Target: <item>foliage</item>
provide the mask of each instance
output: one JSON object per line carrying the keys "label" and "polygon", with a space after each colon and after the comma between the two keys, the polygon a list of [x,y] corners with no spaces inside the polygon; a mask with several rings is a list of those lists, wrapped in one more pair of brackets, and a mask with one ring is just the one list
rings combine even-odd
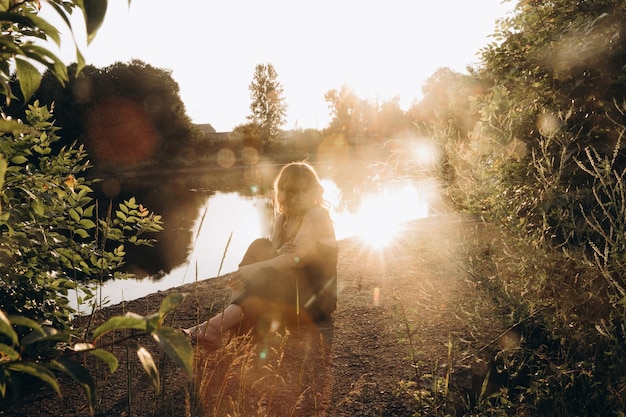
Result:
{"label": "foliage", "polygon": [[367,116],[369,103],[366,99],[362,99],[357,96],[351,88],[343,84],[340,90],[331,90],[325,93],[325,99],[328,103],[332,116],[328,129],[330,131],[340,133],[352,144],[368,133],[367,124]]}
{"label": "foliage", "polygon": [[[472,275],[486,287],[491,289],[504,307],[510,309],[511,325],[519,323],[523,343],[515,352],[500,353],[494,360],[506,384],[489,400],[476,405],[476,415],[618,415],[624,407],[624,361],[626,282],[624,278],[626,252],[624,215],[626,206],[624,136],[626,129],[624,61],[626,48],[625,23],[626,2],[622,0],[598,0],[581,2],[526,0],[518,2],[516,12],[500,21],[492,43],[483,49],[481,65],[471,71],[467,84],[457,84],[462,78],[449,73],[440,73],[430,82],[440,100],[431,102],[443,117],[425,117],[426,124],[445,151],[445,176],[450,196],[462,207],[480,214],[506,230],[506,251],[487,272],[480,269]],[[474,120],[464,135],[455,122],[465,118],[454,114],[459,107],[448,98],[455,85],[478,86],[468,102],[467,120]],[[415,109],[429,109],[427,100]]]}
{"label": "foliage", "polygon": [[325,132],[328,135],[336,134],[341,135],[351,144],[372,140],[391,138],[412,128],[410,119],[400,107],[398,97],[379,103],[358,97],[350,87],[343,85],[339,91],[333,89],[324,94],[332,115],[332,118],[328,127]]}
{"label": "foliage", "polygon": [[2,190],[2,204],[0,245],[2,256],[0,264],[0,308],[9,314],[20,314],[39,322],[47,322],[61,330],[68,325],[68,317],[74,310],[68,306],[68,289],[81,287],[91,294],[86,286],[120,276],[119,267],[123,265],[124,244],[150,245],[154,239],[141,236],[162,230],[160,216],[150,212],[132,199],[123,202],[114,210],[100,212],[97,202],[91,196],[91,183],[81,176],[89,166],[84,148],[72,146],[53,153],[52,144],[57,141],[56,128],[50,121],[51,115],[45,107],[30,106],[27,116],[27,125],[16,131],[4,133],[0,141],[0,151],[4,159],[4,180]]}
{"label": "foliage", "polygon": [[[479,76],[492,82],[492,92],[484,104],[483,118],[496,130],[504,129],[532,147],[544,137],[559,132],[575,137],[569,148],[571,152],[580,153],[588,145],[611,152],[618,137],[612,127],[615,122],[624,121],[624,116],[619,110],[625,94],[623,63],[626,51],[625,46],[623,17],[626,3],[620,0],[599,0],[580,2],[556,1],[520,1],[517,7],[517,14],[502,20],[494,36],[496,41],[482,51],[482,65],[478,72]],[[499,119],[492,111],[498,108],[504,111]],[[569,114],[567,118],[553,119],[561,114]]]}
{"label": "foliage", "polygon": [[248,119],[258,126],[263,141],[278,137],[279,129],[285,122],[287,106],[283,94],[283,88],[280,82],[278,82],[278,75],[272,63],[266,64],[258,64],[255,68],[253,79],[249,87],[251,99],[250,109],[252,114],[248,116]]}
{"label": "foliage", "polygon": [[421,127],[425,126],[432,129],[437,127],[449,129],[446,135],[465,140],[479,118],[478,112],[471,109],[471,97],[475,96],[483,91],[481,84],[475,77],[455,72],[447,68],[440,68],[427,79],[422,89],[423,96],[422,100],[413,104],[408,112],[408,116],[413,123]]}
{"label": "foliage", "polygon": [[[152,355],[146,348],[135,342],[139,335],[148,334],[159,344],[174,363],[186,371],[187,375],[191,376],[193,371],[192,359],[193,355],[192,349],[185,336],[164,324],[165,316],[184,300],[184,294],[171,294],[162,301],[159,312],[145,317],[132,313],[112,318],[99,326],[85,339],[77,342],[71,333],[59,331],[52,326],[41,326],[36,322],[21,316],[8,316],[0,309],[0,345],[3,354],[0,363],[0,394],[3,398],[9,393],[16,397],[21,376],[25,374],[36,378],[53,388],[56,393],[62,395],[62,389],[56,374],[64,373],[76,381],[83,389],[88,402],[90,415],[94,415],[97,402],[96,384],[88,368],[83,365],[86,361],[85,355],[90,355],[105,363],[111,373],[116,371],[119,361],[107,348],[115,344],[127,344],[134,349],[157,392],[161,389],[158,370]],[[117,339],[107,343],[103,342],[106,335],[114,335]]]}
{"label": "foliage", "polygon": [[[61,82],[68,82],[68,76],[66,67],[56,55],[41,45],[40,40],[46,41],[51,40],[60,46],[61,39],[58,29],[37,15],[41,6],[40,0],[30,0],[18,1],[2,0],[0,4],[0,37],[3,47],[0,57],[0,93],[10,100],[13,96],[10,86],[11,73],[14,69],[20,82],[22,96],[28,100],[37,89],[41,80],[41,74],[36,65],[42,65]],[[88,38],[88,42],[92,40],[103,21],[106,10],[106,1],[80,0],[48,0],[47,2],[62,18],[70,28],[69,18],[75,8],[79,8],[84,15]],[[78,64],[78,73],[84,65],[84,59],[77,47],[76,53]]]}
{"label": "foliage", "polygon": [[[73,309],[68,304],[68,290],[80,287],[91,297],[89,285],[120,274],[117,269],[124,263],[124,243],[149,245],[153,240],[141,235],[161,230],[160,217],[150,212],[132,198],[101,213],[97,203],[91,196],[91,182],[81,176],[90,165],[84,147],[74,143],[54,148],[60,142],[49,109],[35,101],[20,120],[1,119],[0,127],[0,260],[0,396],[18,396],[22,377],[29,376],[39,379],[61,394],[58,373],[68,374],[84,389],[92,416],[96,405],[96,384],[82,357],[87,354],[104,361],[112,373],[117,368],[117,358],[106,348],[114,344],[125,343],[134,349],[157,390],[159,386],[158,371],[150,352],[134,342],[137,331],[149,334],[162,346],[170,358],[190,375],[192,371],[192,351],[187,339],[181,334],[163,324],[165,316],[183,300],[182,294],[170,295],[163,301],[157,314],[144,317],[132,314],[112,318],[90,333],[89,326],[79,338],[69,321]],[[0,1],[3,53],[0,57],[0,85],[8,103],[14,97],[9,83],[11,67],[15,67],[23,99],[27,102],[39,85],[41,76],[34,64],[41,64],[62,83],[68,80],[67,70],[57,57],[34,41],[52,39],[58,43],[59,35],[56,29],[37,16],[40,1],[27,0],[22,2]],[[71,28],[69,13],[78,6],[85,16],[89,42],[93,38],[105,14],[107,2],[88,0],[49,0],[50,4]],[[129,330],[131,334],[104,344],[103,335],[112,336],[121,330]],[[85,64],[78,51],[77,75]]]}
{"label": "foliage", "polygon": [[[183,157],[195,148],[202,134],[193,124],[185,112],[185,107],[180,98],[178,85],[171,76],[171,71],[154,67],[139,60],[133,60],[129,63],[118,62],[105,68],[86,66],[78,75],[76,63],[69,67],[70,81],[62,86],[48,71],[44,74],[40,88],[33,94],[33,99],[49,106],[54,106],[57,124],[62,127],[60,144],[66,145],[74,141],[85,144],[97,170],[128,168],[136,169],[144,165],[169,163],[177,157]],[[15,101],[4,107],[7,114],[15,118],[23,117],[23,104]],[[106,150],[111,147],[126,149],[129,156],[137,154],[135,158],[127,161],[112,157]],[[124,119],[120,120],[120,113]]]}

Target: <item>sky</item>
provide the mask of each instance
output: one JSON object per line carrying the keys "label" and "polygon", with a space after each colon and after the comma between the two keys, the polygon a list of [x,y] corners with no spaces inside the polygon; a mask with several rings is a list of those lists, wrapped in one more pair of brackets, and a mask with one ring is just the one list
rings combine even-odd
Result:
{"label": "sky", "polygon": [[[489,37],[494,31],[496,19],[504,17],[513,9],[515,2],[496,0],[223,0],[131,0],[110,0],[106,18],[94,41],[89,46],[77,35],[78,44],[88,64],[98,67],[139,59],[155,67],[169,70],[180,88],[180,94],[188,115],[194,123],[209,123],[218,131],[229,131],[246,121],[250,111],[250,86],[256,65],[271,63],[277,71],[287,106],[287,122],[282,128],[325,128],[330,121],[330,111],[324,96],[327,91],[348,85],[358,97],[383,101],[399,96],[401,107],[406,111],[413,101],[419,100],[424,81],[442,66],[460,72],[479,62],[478,51],[492,41]],[[59,53],[68,64],[75,61],[74,44],[61,23],[56,26],[67,36]],[[41,16],[53,23],[57,22],[45,5]],[[75,12],[75,33],[80,32],[81,16]]]}

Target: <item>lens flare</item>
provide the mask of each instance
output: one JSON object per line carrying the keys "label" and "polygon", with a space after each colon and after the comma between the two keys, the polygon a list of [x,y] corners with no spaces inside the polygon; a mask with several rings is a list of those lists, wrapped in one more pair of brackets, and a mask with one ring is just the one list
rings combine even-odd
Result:
{"label": "lens flare", "polygon": [[357,237],[370,247],[377,250],[381,250],[390,244],[399,233],[402,223],[415,219],[427,217],[429,213],[429,191],[419,187],[409,181],[378,190],[374,190],[361,197],[361,203],[356,211],[352,212],[342,207],[341,193],[337,189],[324,184],[326,191],[325,197],[331,205],[331,215],[335,222],[335,228],[338,238]]}
{"label": "lens flare", "polygon": [[114,164],[120,167],[130,167],[150,161],[160,144],[160,136],[153,122],[141,105],[125,98],[113,97],[94,104],[87,115],[86,120],[86,141],[92,156],[100,162]]}

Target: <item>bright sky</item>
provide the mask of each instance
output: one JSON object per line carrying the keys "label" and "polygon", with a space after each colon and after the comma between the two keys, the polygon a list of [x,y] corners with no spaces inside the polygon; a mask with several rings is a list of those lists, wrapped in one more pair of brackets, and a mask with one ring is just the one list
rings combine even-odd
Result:
{"label": "bright sky", "polygon": [[[119,61],[126,62],[136,58],[156,67],[171,70],[188,114],[194,123],[211,123],[217,131],[227,131],[246,122],[250,103],[249,86],[257,63],[272,63],[277,71],[288,107],[286,128],[325,128],[330,119],[328,106],[324,99],[324,94],[345,84],[353,88],[358,97],[384,100],[398,95],[405,111],[420,95],[423,82],[441,66],[465,73],[465,67],[478,62],[477,52],[491,41],[496,19],[504,17],[515,4],[498,0],[317,0],[313,1],[281,0],[233,0],[221,1],[199,0],[133,0],[128,8],[128,0],[109,0],[109,8],[105,22],[92,44],[81,48],[88,64],[103,67]],[[64,43],[63,55],[68,63],[76,61],[72,44],[69,40]]]}

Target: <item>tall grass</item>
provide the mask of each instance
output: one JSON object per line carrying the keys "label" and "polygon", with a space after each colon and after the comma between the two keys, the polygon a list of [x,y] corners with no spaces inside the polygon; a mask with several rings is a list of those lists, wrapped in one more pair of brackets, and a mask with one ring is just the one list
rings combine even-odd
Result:
{"label": "tall grass", "polygon": [[481,399],[467,411],[471,415],[580,416],[623,415],[626,404],[626,315],[626,187],[624,179],[626,172],[620,153],[625,127],[615,125],[619,137],[612,153],[603,153],[591,147],[575,153],[576,138],[559,132],[542,138],[538,145],[524,154],[513,141],[501,143],[484,136],[477,130],[468,142],[442,140],[448,156],[447,178],[450,194],[461,207],[480,214],[487,222],[501,226],[502,237],[486,251],[480,246],[467,248],[467,269],[474,281],[487,291],[507,313],[503,316],[521,333],[519,349],[497,352],[492,359],[501,384],[497,393]]}

